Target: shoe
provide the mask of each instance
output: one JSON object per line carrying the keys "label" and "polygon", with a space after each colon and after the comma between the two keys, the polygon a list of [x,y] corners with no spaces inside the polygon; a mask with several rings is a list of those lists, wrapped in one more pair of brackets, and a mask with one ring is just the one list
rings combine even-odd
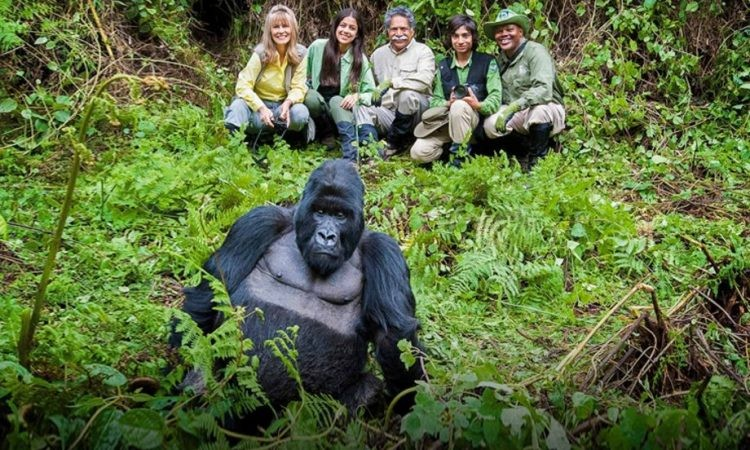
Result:
{"label": "shoe", "polygon": [[337,140],[335,136],[331,134],[324,136],[320,141],[320,143],[324,145],[328,151],[332,151],[336,149],[337,147]]}
{"label": "shoe", "polygon": [[407,147],[413,143],[414,139],[413,132],[414,114],[406,114],[396,111],[394,119],[386,135],[387,146],[383,151],[384,159],[402,151]]}
{"label": "shoe", "polygon": [[530,167],[529,163],[530,163],[528,154],[525,154],[521,155],[516,155],[515,157],[523,173],[527,173],[530,171]]}
{"label": "shoe", "polygon": [[354,144],[356,140],[355,127],[353,123],[349,122],[338,122],[336,125],[341,141],[342,158],[347,160],[356,162],[358,158],[358,149]]}
{"label": "shoe", "polygon": [[550,146],[550,136],[553,128],[551,123],[541,123],[539,124],[534,124],[529,127],[529,141],[528,164],[527,172],[531,170],[537,162],[547,154]]}
{"label": "shoe", "polygon": [[466,157],[472,154],[472,145],[466,145],[465,150],[465,156],[461,154],[461,143],[452,143],[449,149],[449,152],[452,157],[450,164],[452,167],[459,168],[461,167]]}
{"label": "shoe", "polygon": [[391,144],[386,141],[384,146],[378,151],[380,155],[383,160],[387,160],[394,155],[395,155],[400,152],[401,152],[401,149],[397,147],[392,146]]}

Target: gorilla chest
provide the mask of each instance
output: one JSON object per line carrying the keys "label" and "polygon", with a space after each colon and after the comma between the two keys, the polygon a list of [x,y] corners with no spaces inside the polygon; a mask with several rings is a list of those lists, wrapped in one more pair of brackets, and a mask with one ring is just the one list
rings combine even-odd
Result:
{"label": "gorilla chest", "polygon": [[250,306],[257,307],[264,311],[266,325],[277,329],[292,325],[300,325],[300,334],[315,333],[317,340],[327,336],[340,342],[340,340],[356,339],[356,329],[361,316],[361,296],[363,281],[360,256],[358,251],[338,270],[324,278],[317,275],[306,265],[296,244],[294,233],[288,233],[278,240],[269,248],[248,277],[238,289],[238,298],[252,299],[255,304]]}

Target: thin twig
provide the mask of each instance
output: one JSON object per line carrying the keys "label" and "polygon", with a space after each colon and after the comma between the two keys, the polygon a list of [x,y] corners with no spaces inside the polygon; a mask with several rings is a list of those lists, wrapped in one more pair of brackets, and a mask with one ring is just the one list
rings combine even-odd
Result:
{"label": "thin twig", "polygon": [[94,4],[93,0],[89,0],[89,4],[96,27],[99,34],[110,58],[114,61],[114,56],[109,42],[109,38],[105,32],[103,28],[99,17]]}
{"label": "thin twig", "polygon": [[[625,345],[630,337],[649,313],[644,311],[638,317],[635,321],[628,326],[619,343],[603,358],[601,360],[599,367],[602,367],[611,361],[611,360]],[[604,376],[603,379],[606,380],[618,367],[622,363],[623,359],[612,367]],[[584,386],[588,386],[596,379],[589,376],[584,382]]]}
{"label": "thin twig", "polygon": [[655,288],[643,283],[638,283],[619,301],[614,305],[588,334],[558,365],[556,369],[561,375],[566,367],[568,365],[577,357],[594,335],[606,322],[614,313],[618,310],[637,292],[641,290],[646,290],[650,292]]}
{"label": "thin twig", "polygon": [[686,235],[680,235],[680,237],[687,242],[699,247],[706,257],[710,264],[713,268],[716,274],[719,274],[720,268],[717,263],[707,249],[706,245]]}
{"label": "thin twig", "polygon": [[663,316],[657,300],[655,289],[651,288],[650,291],[652,303],[657,322],[662,332],[665,332],[667,328],[663,318]]}
{"label": "thin twig", "polygon": [[712,304],[722,312],[732,324],[736,330],[737,327],[738,329],[738,325],[728,312],[709,296],[707,295],[703,292],[699,292],[699,295]]}

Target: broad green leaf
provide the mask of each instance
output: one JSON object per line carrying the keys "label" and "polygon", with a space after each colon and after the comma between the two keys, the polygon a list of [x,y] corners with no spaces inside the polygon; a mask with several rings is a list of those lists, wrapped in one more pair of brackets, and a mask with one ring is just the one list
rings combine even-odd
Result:
{"label": "broad green leaf", "polygon": [[400,359],[404,364],[408,368],[412,367],[416,362],[416,358],[413,353],[413,349],[411,343],[405,339],[401,339],[397,344],[397,346],[400,351]]}
{"label": "broad green leaf", "polygon": [[17,103],[14,99],[10,98],[6,98],[2,100],[0,100],[0,113],[6,113],[14,111],[17,107]]}
{"label": "broad green leaf", "polygon": [[609,407],[607,411],[607,416],[611,423],[612,422],[616,422],[618,419],[620,411],[619,408],[615,407]]}
{"label": "broad green leaf", "polygon": [[719,420],[730,410],[737,388],[734,382],[726,376],[718,375],[713,375],[702,395],[702,399],[705,406],[706,413],[714,419]]}
{"label": "broad green leaf", "polygon": [[504,425],[511,428],[511,434],[514,436],[519,436],[524,425],[526,417],[530,415],[530,414],[527,408],[522,406],[517,406],[503,409],[500,417]]}
{"label": "broad green leaf", "polygon": [[581,223],[575,223],[571,230],[571,236],[575,237],[576,238],[581,238],[586,236],[587,235],[586,231],[584,227]]}
{"label": "broad green leaf", "polygon": [[70,418],[59,415],[54,415],[49,417],[49,420],[57,427],[57,431],[63,448],[68,448],[69,446],[79,433],[86,423],[81,418]]}
{"label": "broad green leaf", "polygon": [[7,223],[3,217],[4,216],[0,215],[0,240],[6,240],[8,235],[8,230]]}
{"label": "broad green leaf", "polygon": [[409,413],[402,421],[401,426],[401,432],[406,434],[413,440],[418,440],[423,436],[424,430],[421,424],[419,416],[413,413]]}
{"label": "broad green leaf", "polygon": [[575,392],[572,396],[572,401],[576,417],[580,420],[588,419],[594,412],[596,408],[596,399],[591,396],[581,392]]}
{"label": "broad green leaf", "polygon": [[660,155],[656,154],[651,157],[652,162],[655,164],[664,164],[669,162],[669,159]]}
{"label": "broad green leaf", "polygon": [[110,386],[115,387],[126,385],[127,381],[125,376],[114,368],[100,364],[90,364],[85,366],[86,369],[91,377],[103,376],[103,384]]}
{"label": "broad green leaf", "polygon": [[0,361],[0,372],[1,372],[7,369],[11,369],[16,372],[16,375],[20,377],[24,383],[30,383],[32,380],[32,376],[30,372],[25,368],[19,364],[15,362],[11,361]]}
{"label": "broad green leaf", "polygon": [[67,121],[71,116],[70,112],[66,110],[63,110],[59,111],[54,111],[53,116],[58,122],[63,123]]}
{"label": "broad green leaf", "polygon": [[165,424],[161,415],[154,411],[146,409],[131,409],[123,414],[118,421],[122,434],[122,438],[126,444],[139,449],[150,449],[159,447],[162,443]]}
{"label": "broad green leaf", "polygon": [[502,411],[502,405],[497,399],[495,395],[495,391],[492,389],[485,389],[482,394],[481,399],[481,405],[479,408],[478,413],[482,416],[486,418],[496,418]]}
{"label": "broad green leaf", "polygon": [[97,450],[106,450],[116,448],[122,434],[122,430],[118,421],[122,417],[123,413],[119,410],[110,408],[103,411],[95,420],[90,431],[88,441],[90,448]]}
{"label": "broad green leaf", "polygon": [[699,6],[698,2],[697,2],[694,1],[687,4],[686,9],[687,12],[694,12],[698,10]]}
{"label": "broad green leaf", "polygon": [[622,412],[622,419],[618,426],[619,430],[622,432],[622,436],[631,448],[640,448],[644,440],[649,429],[649,417],[644,415],[632,408],[628,408]]}
{"label": "broad green leaf", "polygon": [[567,438],[566,432],[562,425],[556,420],[550,417],[549,432],[545,440],[548,449],[555,450],[570,450],[571,446]]}
{"label": "broad green leaf", "polygon": [[483,420],[483,425],[482,430],[483,436],[486,443],[490,448],[498,448],[498,444],[499,438],[501,431],[501,426],[500,421],[495,418],[491,418]]}

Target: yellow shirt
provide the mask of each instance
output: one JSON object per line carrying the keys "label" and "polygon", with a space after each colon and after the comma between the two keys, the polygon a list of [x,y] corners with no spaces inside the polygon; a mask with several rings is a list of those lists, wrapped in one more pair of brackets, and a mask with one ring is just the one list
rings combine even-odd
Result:
{"label": "yellow shirt", "polygon": [[287,64],[287,58],[280,62],[278,54],[274,60],[269,62],[261,73],[262,66],[259,55],[254,52],[245,68],[240,72],[236,86],[236,95],[245,100],[251,110],[258,111],[263,104],[263,100],[277,102],[281,102],[288,98],[294,104],[303,102],[307,88],[305,83],[307,62],[305,57],[293,72],[290,89],[287,93],[284,84],[284,75]]}

